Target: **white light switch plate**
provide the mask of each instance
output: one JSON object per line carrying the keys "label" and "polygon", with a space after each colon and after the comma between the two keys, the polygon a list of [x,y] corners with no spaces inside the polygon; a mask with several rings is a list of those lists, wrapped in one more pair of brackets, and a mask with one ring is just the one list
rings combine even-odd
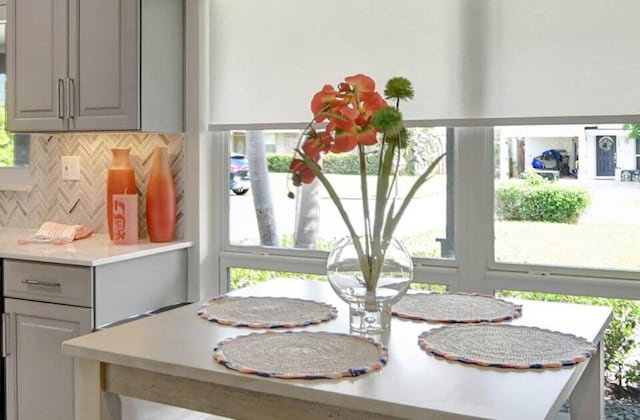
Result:
{"label": "white light switch plate", "polygon": [[71,181],[80,180],[80,160],[79,156],[61,156],[61,162],[62,180]]}

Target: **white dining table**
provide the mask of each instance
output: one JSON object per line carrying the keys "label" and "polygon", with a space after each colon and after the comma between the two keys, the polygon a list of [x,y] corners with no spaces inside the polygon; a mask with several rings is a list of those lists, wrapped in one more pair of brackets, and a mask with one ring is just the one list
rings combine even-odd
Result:
{"label": "white dining table", "polygon": [[[213,360],[213,350],[222,339],[253,333],[257,330],[222,325],[200,318],[197,314],[203,303],[195,303],[109,329],[74,338],[63,343],[63,352],[75,358],[75,420],[116,419],[120,416],[116,395],[124,395],[238,419],[382,419],[395,418],[418,419],[555,419],[565,400],[570,399],[571,418],[583,420],[604,418],[603,335],[611,318],[611,309],[607,307],[550,302],[522,301],[522,316],[506,323],[536,327],[581,336],[597,345],[595,356],[577,365],[561,368],[523,370],[483,367],[439,358],[427,353],[418,346],[418,335],[441,324],[393,318],[386,343],[389,361],[382,369],[359,376],[336,379],[278,379],[243,373],[228,368]],[[277,296],[310,299],[334,305],[339,311],[336,319],[296,330],[348,333],[349,307],[337,298],[328,283],[308,280],[277,279],[235,291],[230,294],[244,296]]]}

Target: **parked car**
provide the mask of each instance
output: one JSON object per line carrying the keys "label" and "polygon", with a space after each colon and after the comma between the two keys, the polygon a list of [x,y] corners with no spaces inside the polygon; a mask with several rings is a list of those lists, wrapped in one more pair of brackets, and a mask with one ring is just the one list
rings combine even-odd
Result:
{"label": "parked car", "polygon": [[232,153],[230,156],[229,166],[230,182],[230,189],[237,195],[242,195],[249,191],[250,183],[250,178],[248,160],[244,154],[236,153]]}

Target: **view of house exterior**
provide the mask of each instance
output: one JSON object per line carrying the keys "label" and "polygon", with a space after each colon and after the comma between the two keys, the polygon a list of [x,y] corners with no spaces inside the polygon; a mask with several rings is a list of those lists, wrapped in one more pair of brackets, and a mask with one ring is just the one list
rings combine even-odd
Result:
{"label": "view of house exterior", "polygon": [[623,129],[621,124],[593,126],[575,125],[500,127],[496,130],[496,141],[500,141],[499,175],[501,179],[517,176],[526,170],[534,170],[532,163],[535,157],[540,157],[545,151],[556,150],[564,157],[559,167],[555,159],[549,158],[545,164],[545,169],[557,170],[560,177],[572,177],[582,180],[593,180],[597,179],[625,181],[640,180],[640,172],[634,172],[640,170],[640,140],[630,139],[628,131]]}

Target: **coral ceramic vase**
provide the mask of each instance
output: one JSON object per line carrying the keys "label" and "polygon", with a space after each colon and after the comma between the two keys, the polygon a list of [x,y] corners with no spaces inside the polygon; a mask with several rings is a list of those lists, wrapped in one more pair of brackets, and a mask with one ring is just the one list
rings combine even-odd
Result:
{"label": "coral ceramic vase", "polygon": [[108,170],[107,183],[107,201],[106,205],[107,213],[107,224],[110,237],[113,240],[113,194],[136,194],[135,172],[130,160],[130,148],[112,148],[112,163]]}
{"label": "coral ceramic vase", "polygon": [[152,165],[147,187],[146,198],[146,211],[147,225],[150,241],[155,242],[168,242],[173,240],[176,226],[176,194],[174,181],[172,177],[169,161],[168,152],[166,147],[156,147],[153,152]]}

